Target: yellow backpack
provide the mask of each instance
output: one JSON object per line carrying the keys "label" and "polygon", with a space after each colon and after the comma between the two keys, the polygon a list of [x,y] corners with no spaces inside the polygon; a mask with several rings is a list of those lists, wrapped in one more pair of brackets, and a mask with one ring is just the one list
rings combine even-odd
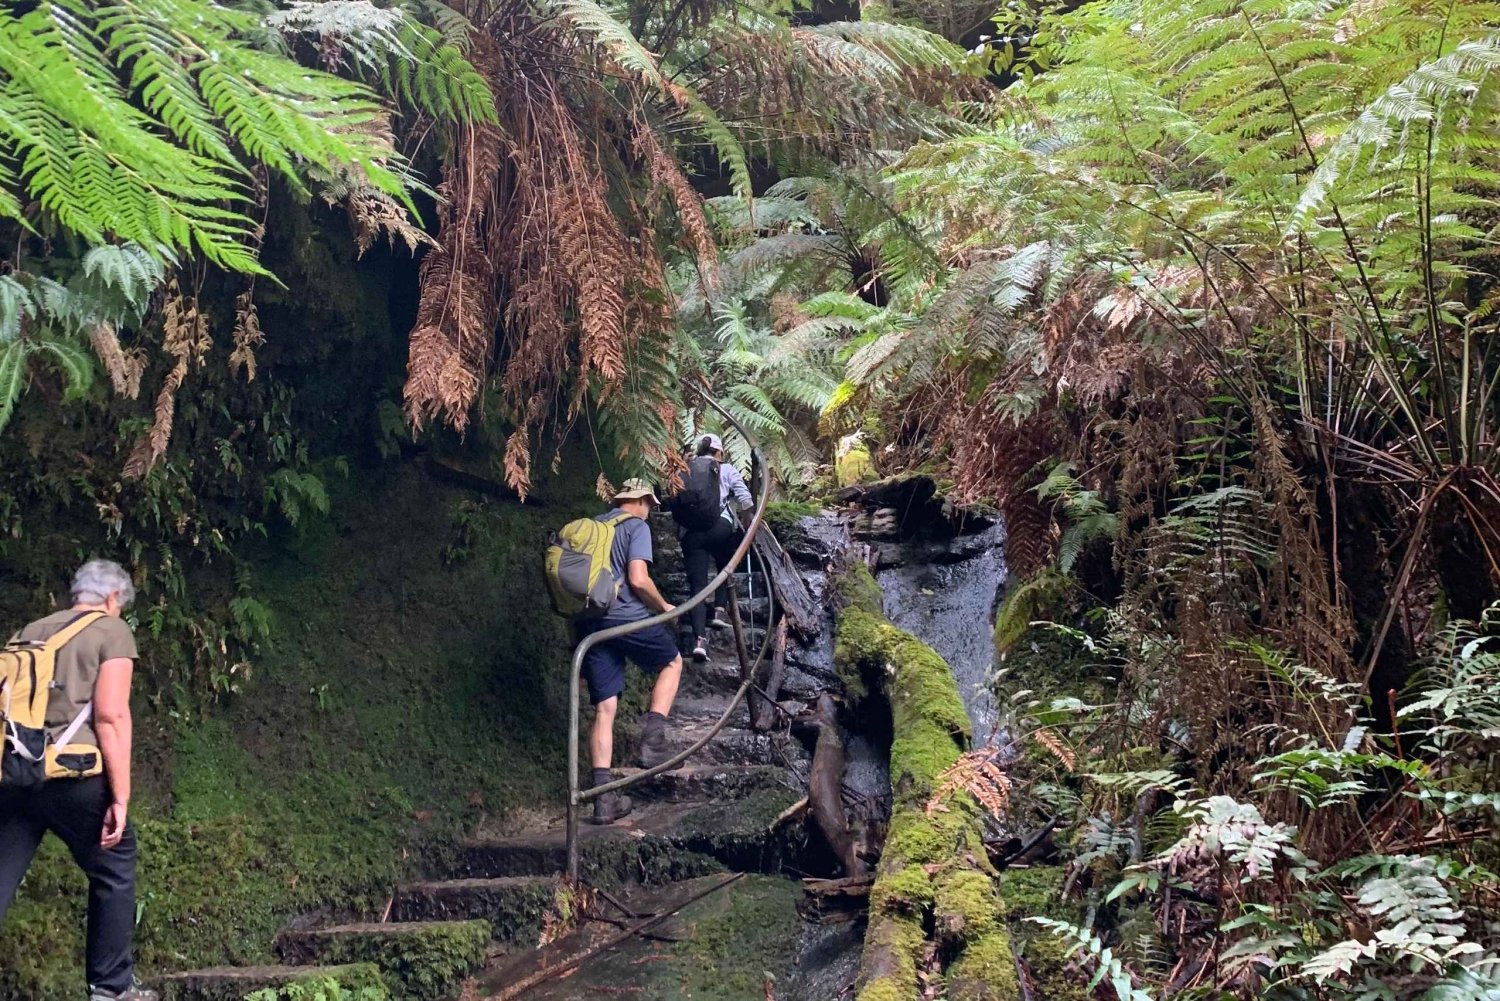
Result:
{"label": "yellow backpack", "polygon": [[552,536],[545,557],[545,576],[554,609],[558,614],[578,619],[598,618],[606,613],[616,600],[619,582],[614,579],[611,556],[617,526],[634,515],[621,512],[606,519],[588,518],[570,522]]}
{"label": "yellow backpack", "polygon": [[46,716],[60,650],[105,613],[84,611],[45,641],[11,640],[0,652],[0,722],[3,726],[4,743],[0,747],[0,785],[12,788],[31,788],[41,784],[45,779],[97,775],[104,769],[98,748],[68,745],[92,716],[93,702],[87,703],[55,741],[47,742]]}

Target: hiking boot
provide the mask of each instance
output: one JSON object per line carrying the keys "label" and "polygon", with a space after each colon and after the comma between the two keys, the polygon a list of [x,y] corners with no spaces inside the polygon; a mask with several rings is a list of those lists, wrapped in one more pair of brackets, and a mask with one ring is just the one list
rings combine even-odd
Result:
{"label": "hiking boot", "polygon": [[90,1001],[159,1001],[159,996],[157,992],[144,989],[138,984],[134,984],[121,992],[116,993],[102,988],[90,988]]}
{"label": "hiking boot", "polygon": [[633,809],[633,802],[631,798],[621,793],[608,793],[594,799],[594,813],[587,821],[596,825],[610,825],[630,814]]}
{"label": "hiking boot", "polygon": [[729,620],[728,615],[725,609],[721,607],[717,607],[713,609],[711,620],[709,624],[712,628],[723,630],[728,630],[733,628],[732,624]]}
{"label": "hiking boot", "polygon": [[691,654],[692,658],[695,662],[702,663],[709,660],[709,653],[706,641],[700,638],[695,641]]}
{"label": "hiking boot", "polygon": [[667,760],[672,756],[667,742],[666,729],[667,718],[659,713],[649,712],[642,717],[642,733],[640,751],[640,763],[643,768],[651,768]]}
{"label": "hiking boot", "polygon": [[[608,825],[628,815],[633,810],[633,802],[629,797],[617,792],[604,794],[594,800],[594,810],[592,816],[586,819],[591,823],[598,825]],[[613,773],[607,768],[594,768],[593,773],[593,787],[599,787],[611,781]]]}

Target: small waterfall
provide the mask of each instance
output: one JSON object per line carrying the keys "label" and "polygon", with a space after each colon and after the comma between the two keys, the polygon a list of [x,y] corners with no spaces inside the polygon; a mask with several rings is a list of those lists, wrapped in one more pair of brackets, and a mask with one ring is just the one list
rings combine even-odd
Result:
{"label": "small waterfall", "polygon": [[976,747],[1003,741],[997,732],[1001,716],[989,682],[995,659],[992,630],[993,612],[1008,574],[1004,559],[1004,527],[998,523],[975,533],[946,538],[921,538],[876,545],[880,561],[875,575],[884,592],[887,615],[893,623],[925,641],[947,660],[956,678],[973,726]]}

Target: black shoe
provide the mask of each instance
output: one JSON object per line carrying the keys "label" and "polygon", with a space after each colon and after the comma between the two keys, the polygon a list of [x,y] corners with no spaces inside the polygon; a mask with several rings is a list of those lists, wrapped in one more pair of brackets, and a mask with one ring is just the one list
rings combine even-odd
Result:
{"label": "black shoe", "polygon": [[100,988],[90,988],[90,1001],[159,1001],[159,996],[157,992],[145,989],[136,984],[122,991],[117,993]]}
{"label": "black shoe", "polygon": [[630,814],[633,809],[633,802],[630,797],[620,793],[607,793],[595,799],[594,804],[594,811],[592,817],[588,818],[588,822],[597,825],[607,825],[612,824]]}

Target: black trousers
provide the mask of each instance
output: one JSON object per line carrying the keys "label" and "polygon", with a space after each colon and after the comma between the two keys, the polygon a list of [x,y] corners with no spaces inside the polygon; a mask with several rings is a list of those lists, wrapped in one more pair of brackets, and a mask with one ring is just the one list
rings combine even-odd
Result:
{"label": "black trousers", "polygon": [[91,778],[50,780],[33,791],[8,791],[0,786],[0,923],[5,915],[45,833],[51,831],[62,840],[90,881],[86,941],[86,974],[90,987],[120,993],[129,988],[133,979],[132,939],[134,930],[137,845],[134,828],[128,823],[121,842],[111,850],[102,849],[99,844],[106,811],[112,799],[105,776]]}
{"label": "black trousers", "polygon": [[[695,594],[705,586],[711,577],[710,568],[722,569],[732,557],[740,539],[740,531],[726,519],[720,518],[713,527],[705,530],[691,530],[682,535],[681,544],[690,593]],[[702,637],[706,631],[707,609],[703,603],[691,609],[690,618],[694,639]],[[728,582],[717,591],[715,606],[726,607],[728,599]]]}

